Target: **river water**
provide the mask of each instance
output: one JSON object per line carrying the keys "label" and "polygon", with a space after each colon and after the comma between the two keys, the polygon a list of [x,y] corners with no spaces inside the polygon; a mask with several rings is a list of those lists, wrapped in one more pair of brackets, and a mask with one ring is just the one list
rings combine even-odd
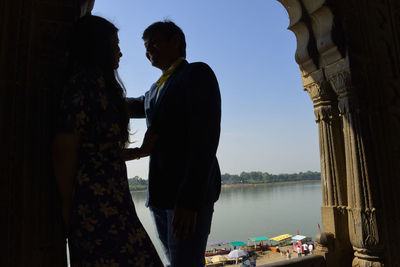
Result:
{"label": "river water", "polygon": [[[297,231],[301,234],[314,238],[319,231],[318,224],[321,224],[321,216],[320,212],[321,202],[321,184],[318,180],[317,182],[309,182],[290,184],[261,185],[248,187],[230,188],[223,188],[219,200],[216,202],[211,232],[209,237],[209,241],[241,241],[246,242],[249,238],[262,236],[273,237],[282,234],[289,234],[296,235]],[[154,243],[158,251],[160,251],[160,246],[156,238],[149,210],[145,207],[146,193],[142,192],[132,192],[133,198],[138,216]]]}

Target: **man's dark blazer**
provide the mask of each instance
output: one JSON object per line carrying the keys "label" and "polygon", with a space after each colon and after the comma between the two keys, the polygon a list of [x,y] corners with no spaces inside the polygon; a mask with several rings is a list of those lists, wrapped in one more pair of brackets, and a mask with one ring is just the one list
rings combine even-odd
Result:
{"label": "man's dark blazer", "polygon": [[219,87],[217,80],[212,70],[207,64],[199,62],[190,64],[185,60],[167,81],[156,100],[157,84],[153,84],[151,88],[144,96],[137,98],[129,98],[127,102],[131,118],[146,118],[148,127],[152,127],[159,137],[150,157],[148,197],[147,205],[163,209],[183,208],[197,211],[203,206],[214,203],[218,199],[221,188],[221,176],[216,154],[220,136],[221,102]]}

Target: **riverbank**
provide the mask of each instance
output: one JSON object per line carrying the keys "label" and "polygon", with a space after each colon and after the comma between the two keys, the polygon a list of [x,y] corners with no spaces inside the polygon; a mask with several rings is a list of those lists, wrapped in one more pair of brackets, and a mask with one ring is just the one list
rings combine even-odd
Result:
{"label": "riverbank", "polygon": [[[239,174],[231,174],[227,173],[221,174],[221,184],[225,187],[254,186],[252,185],[271,184],[273,185],[278,184],[289,184],[302,183],[312,181],[321,181],[321,173],[311,171],[295,173],[287,174],[289,173],[275,174],[271,174],[267,172],[253,171],[248,172],[242,172]],[[136,191],[138,192],[146,190],[148,184],[148,180],[137,176],[128,179],[129,187],[131,191]]]}
{"label": "riverbank", "polygon": [[304,180],[300,181],[294,181],[276,182],[271,183],[253,184],[234,184],[222,185],[222,188],[235,188],[246,187],[259,186],[264,185],[262,186],[271,185],[278,185],[293,184],[306,183],[313,182],[317,182],[320,180]]}
{"label": "riverbank", "polygon": [[[222,188],[232,188],[251,187],[261,186],[274,185],[281,185],[292,184],[296,184],[309,183],[316,182],[319,180],[304,180],[300,181],[296,181],[278,182],[271,183],[255,184],[235,184],[221,185]],[[130,192],[140,193],[148,191],[146,190],[130,190]]]}

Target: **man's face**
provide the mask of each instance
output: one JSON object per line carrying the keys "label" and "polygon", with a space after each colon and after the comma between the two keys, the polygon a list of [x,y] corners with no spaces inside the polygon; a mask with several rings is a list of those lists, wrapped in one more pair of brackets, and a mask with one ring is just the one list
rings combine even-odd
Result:
{"label": "man's face", "polygon": [[164,71],[168,69],[174,62],[179,56],[179,41],[178,37],[173,37],[169,39],[165,37],[162,33],[156,32],[151,36],[147,39],[144,40],[144,45],[146,49],[146,56],[152,64],[153,66],[158,68]]}

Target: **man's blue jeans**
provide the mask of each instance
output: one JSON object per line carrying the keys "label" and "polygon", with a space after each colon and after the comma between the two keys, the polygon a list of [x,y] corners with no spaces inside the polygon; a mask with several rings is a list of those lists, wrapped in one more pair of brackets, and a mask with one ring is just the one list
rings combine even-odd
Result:
{"label": "man's blue jeans", "polygon": [[156,227],[156,233],[163,246],[163,249],[172,267],[205,267],[205,253],[208,236],[210,232],[212,217],[214,209],[214,205],[212,204],[203,208],[198,212],[197,217],[196,230],[186,240],[178,240],[174,238],[172,231],[172,219],[174,210],[165,210],[150,206],[150,210]]}

